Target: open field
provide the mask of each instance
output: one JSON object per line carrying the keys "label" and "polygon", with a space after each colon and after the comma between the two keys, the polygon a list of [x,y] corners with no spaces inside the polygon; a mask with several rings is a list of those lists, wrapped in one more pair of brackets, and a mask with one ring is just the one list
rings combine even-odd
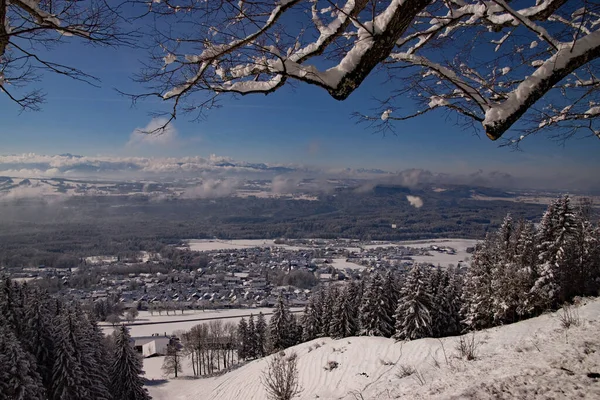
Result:
{"label": "open field", "polygon": [[[296,353],[298,357],[299,383],[302,389],[298,399],[329,399],[344,400],[367,399],[468,399],[472,400],[513,399],[600,399],[600,381],[595,377],[600,371],[600,339],[597,334],[599,328],[600,303],[599,299],[585,299],[578,311],[581,323],[566,330],[561,326],[560,311],[517,323],[476,332],[473,339],[476,344],[476,358],[470,362],[460,355],[457,349],[458,337],[448,337],[440,340],[428,338],[406,342],[401,342],[379,337],[351,337],[338,340],[323,338],[301,344],[286,350],[286,354]],[[267,367],[268,357],[250,362],[236,370],[214,378],[165,380],[160,371],[161,360],[148,359],[144,362],[150,378],[160,379],[148,388],[154,400],[261,400],[267,398],[260,379]],[[336,368],[329,370],[325,369],[332,362],[336,362]]]}

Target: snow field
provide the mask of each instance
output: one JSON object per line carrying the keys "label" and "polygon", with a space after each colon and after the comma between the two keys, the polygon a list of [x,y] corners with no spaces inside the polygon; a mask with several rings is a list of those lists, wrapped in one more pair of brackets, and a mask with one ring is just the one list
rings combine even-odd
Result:
{"label": "snow field", "polygon": [[[597,334],[600,324],[600,300],[587,298],[578,310],[581,323],[566,330],[561,325],[560,317],[561,311],[506,326],[476,332],[477,353],[476,360],[468,361],[460,357],[456,348],[459,337],[449,337],[438,340],[429,338],[406,342],[401,342],[379,337],[353,337],[336,340],[324,338],[301,344],[286,350],[286,354],[297,353],[300,384],[303,390],[298,399],[355,399],[359,393],[365,399],[405,398],[410,399],[550,399],[600,399],[600,383],[598,379],[588,377],[587,373],[600,372],[600,338]],[[267,365],[267,357],[250,363],[222,376],[197,380],[184,378],[148,387],[154,400],[209,400],[267,399],[260,378]],[[144,361],[149,370],[155,371],[158,360],[149,359]],[[330,360],[338,362],[338,367],[330,371],[324,369]],[[415,370],[411,375],[402,376],[402,368]]]}
{"label": "snow field", "polygon": [[[163,315],[159,316],[156,312],[153,316],[147,311],[141,311],[139,317],[135,321],[133,325],[126,324],[130,329],[130,333],[132,337],[149,336],[153,334],[170,335],[177,331],[183,330],[186,331],[199,324],[207,322],[214,319],[222,319],[224,323],[229,322],[237,324],[242,317],[249,317],[252,313],[255,317],[261,312],[266,315],[266,319],[269,320],[269,314],[274,310],[271,308],[247,308],[243,309],[212,310],[203,312],[202,310],[186,310],[183,315],[178,311],[176,315],[172,314],[168,316],[163,311]],[[111,334],[114,329],[111,324],[101,323],[101,328],[105,334]],[[303,308],[292,308],[291,312],[301,311]],[[145,325],[134,325],[137,323],[152,323]]]}

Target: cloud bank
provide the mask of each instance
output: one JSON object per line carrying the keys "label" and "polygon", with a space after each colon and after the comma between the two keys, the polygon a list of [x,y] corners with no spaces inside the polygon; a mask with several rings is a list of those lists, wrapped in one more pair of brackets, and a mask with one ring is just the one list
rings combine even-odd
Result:
{"label": "cloud bank", "polygon": [[[241,181],[256,179],[271,181],[271,191],[276,194],[296,191],[331,192],[341,178],[349,185],[357,187],[359,192],[368,192],[378,185],[393,185],[416,189],[427,186],[444,184],[492,187],[506,189],[543,189],[600,191],[600,181],[592,170],[589,174],[549,174],[542,176],[517,176],[501,171],[485,171],[479,170],[465,174],[436,173],[425,169],[410,169],[394,172],[377,169],[327,168],[292,164],[256,163],[235,160],[229,157],[217,155],[185,157],[142,157],[82,156],[69,154],[53,155],[27,154],[0,156],[0,177],[5,176],[17,178],[47,178],[168,181],[183,179],[191,179],[200,182],[197,190],[188,195],[207,196],[216,191],[228,192]],[[148,139],[138,139],[136,135],[134,141]],[[172,138],[177,133],[170,133]]]}

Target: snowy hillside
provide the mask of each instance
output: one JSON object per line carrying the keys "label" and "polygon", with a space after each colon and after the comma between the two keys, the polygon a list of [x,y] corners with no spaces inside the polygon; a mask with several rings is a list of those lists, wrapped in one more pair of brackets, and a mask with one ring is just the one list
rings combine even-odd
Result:
{"label": "snowy hillside", "polygon": [[[413,399],[482,399],[545,398],[562,399],[583,398],[600,399],[600,381],[597,377],[600,372],[600,299],[585,299],[577,310],[580,325],[564,329],[561,323],[561,311],[502,327],[480,331],[475,334],[475,341],[478,345],[476,359],[471,361],[458,357],[457,345],[459,338],[422,339],[404,343],[377,337],[353,337],[337,340],[324,338],[301,344],[286,350],[286,354],[297,352],[300,385],[303,389],[299,399],[390,399],[399,397]],[[162,380],[159,359],[149,359],[145,364],[148,379],[158,379],[148,389],[155,400],[250,399],[267,399],[260,381],[261,373],[268,366],[265,359],[254,361],[232,372],[215,378],[195,379]],[[331,360],[340,364],[336,369],[329,371],[324,368]]]}

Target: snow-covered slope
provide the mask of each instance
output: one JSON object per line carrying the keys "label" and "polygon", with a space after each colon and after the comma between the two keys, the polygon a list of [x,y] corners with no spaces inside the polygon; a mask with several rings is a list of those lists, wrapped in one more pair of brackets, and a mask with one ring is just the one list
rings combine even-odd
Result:
{"label": "snow-covered slope", "polygon": [[[600,373],[600,299],[586,299],[578,310],[581,323],[566,330],[561,326],[560,311],[518,323],[475,333],[475,340],[478,344],[477,357],[473,362],[459,357],[456,347],[459,338],[425,339],[402,343],[390,339],[371,337],[354,337],[337,340],[322,338],[287,349],[286,353],[296,352],[298,356],[299,379],[303,390],[298,399],[391,399],[395,398],[424,399],[533,399],[542,398],[565,399],[579,398],[600,399],[600,380],[587,374]],[[222,400],[267,399],[259,378],[267,366],[267,359],[253,361],[232,372],[215,378],[171,380],[148,387],[155,400],[217,399]],[[329,371],[324,368],[330,360],[340,364],[336,369]],[[401,371],[414,367],[415,373],[403,377]]]}

